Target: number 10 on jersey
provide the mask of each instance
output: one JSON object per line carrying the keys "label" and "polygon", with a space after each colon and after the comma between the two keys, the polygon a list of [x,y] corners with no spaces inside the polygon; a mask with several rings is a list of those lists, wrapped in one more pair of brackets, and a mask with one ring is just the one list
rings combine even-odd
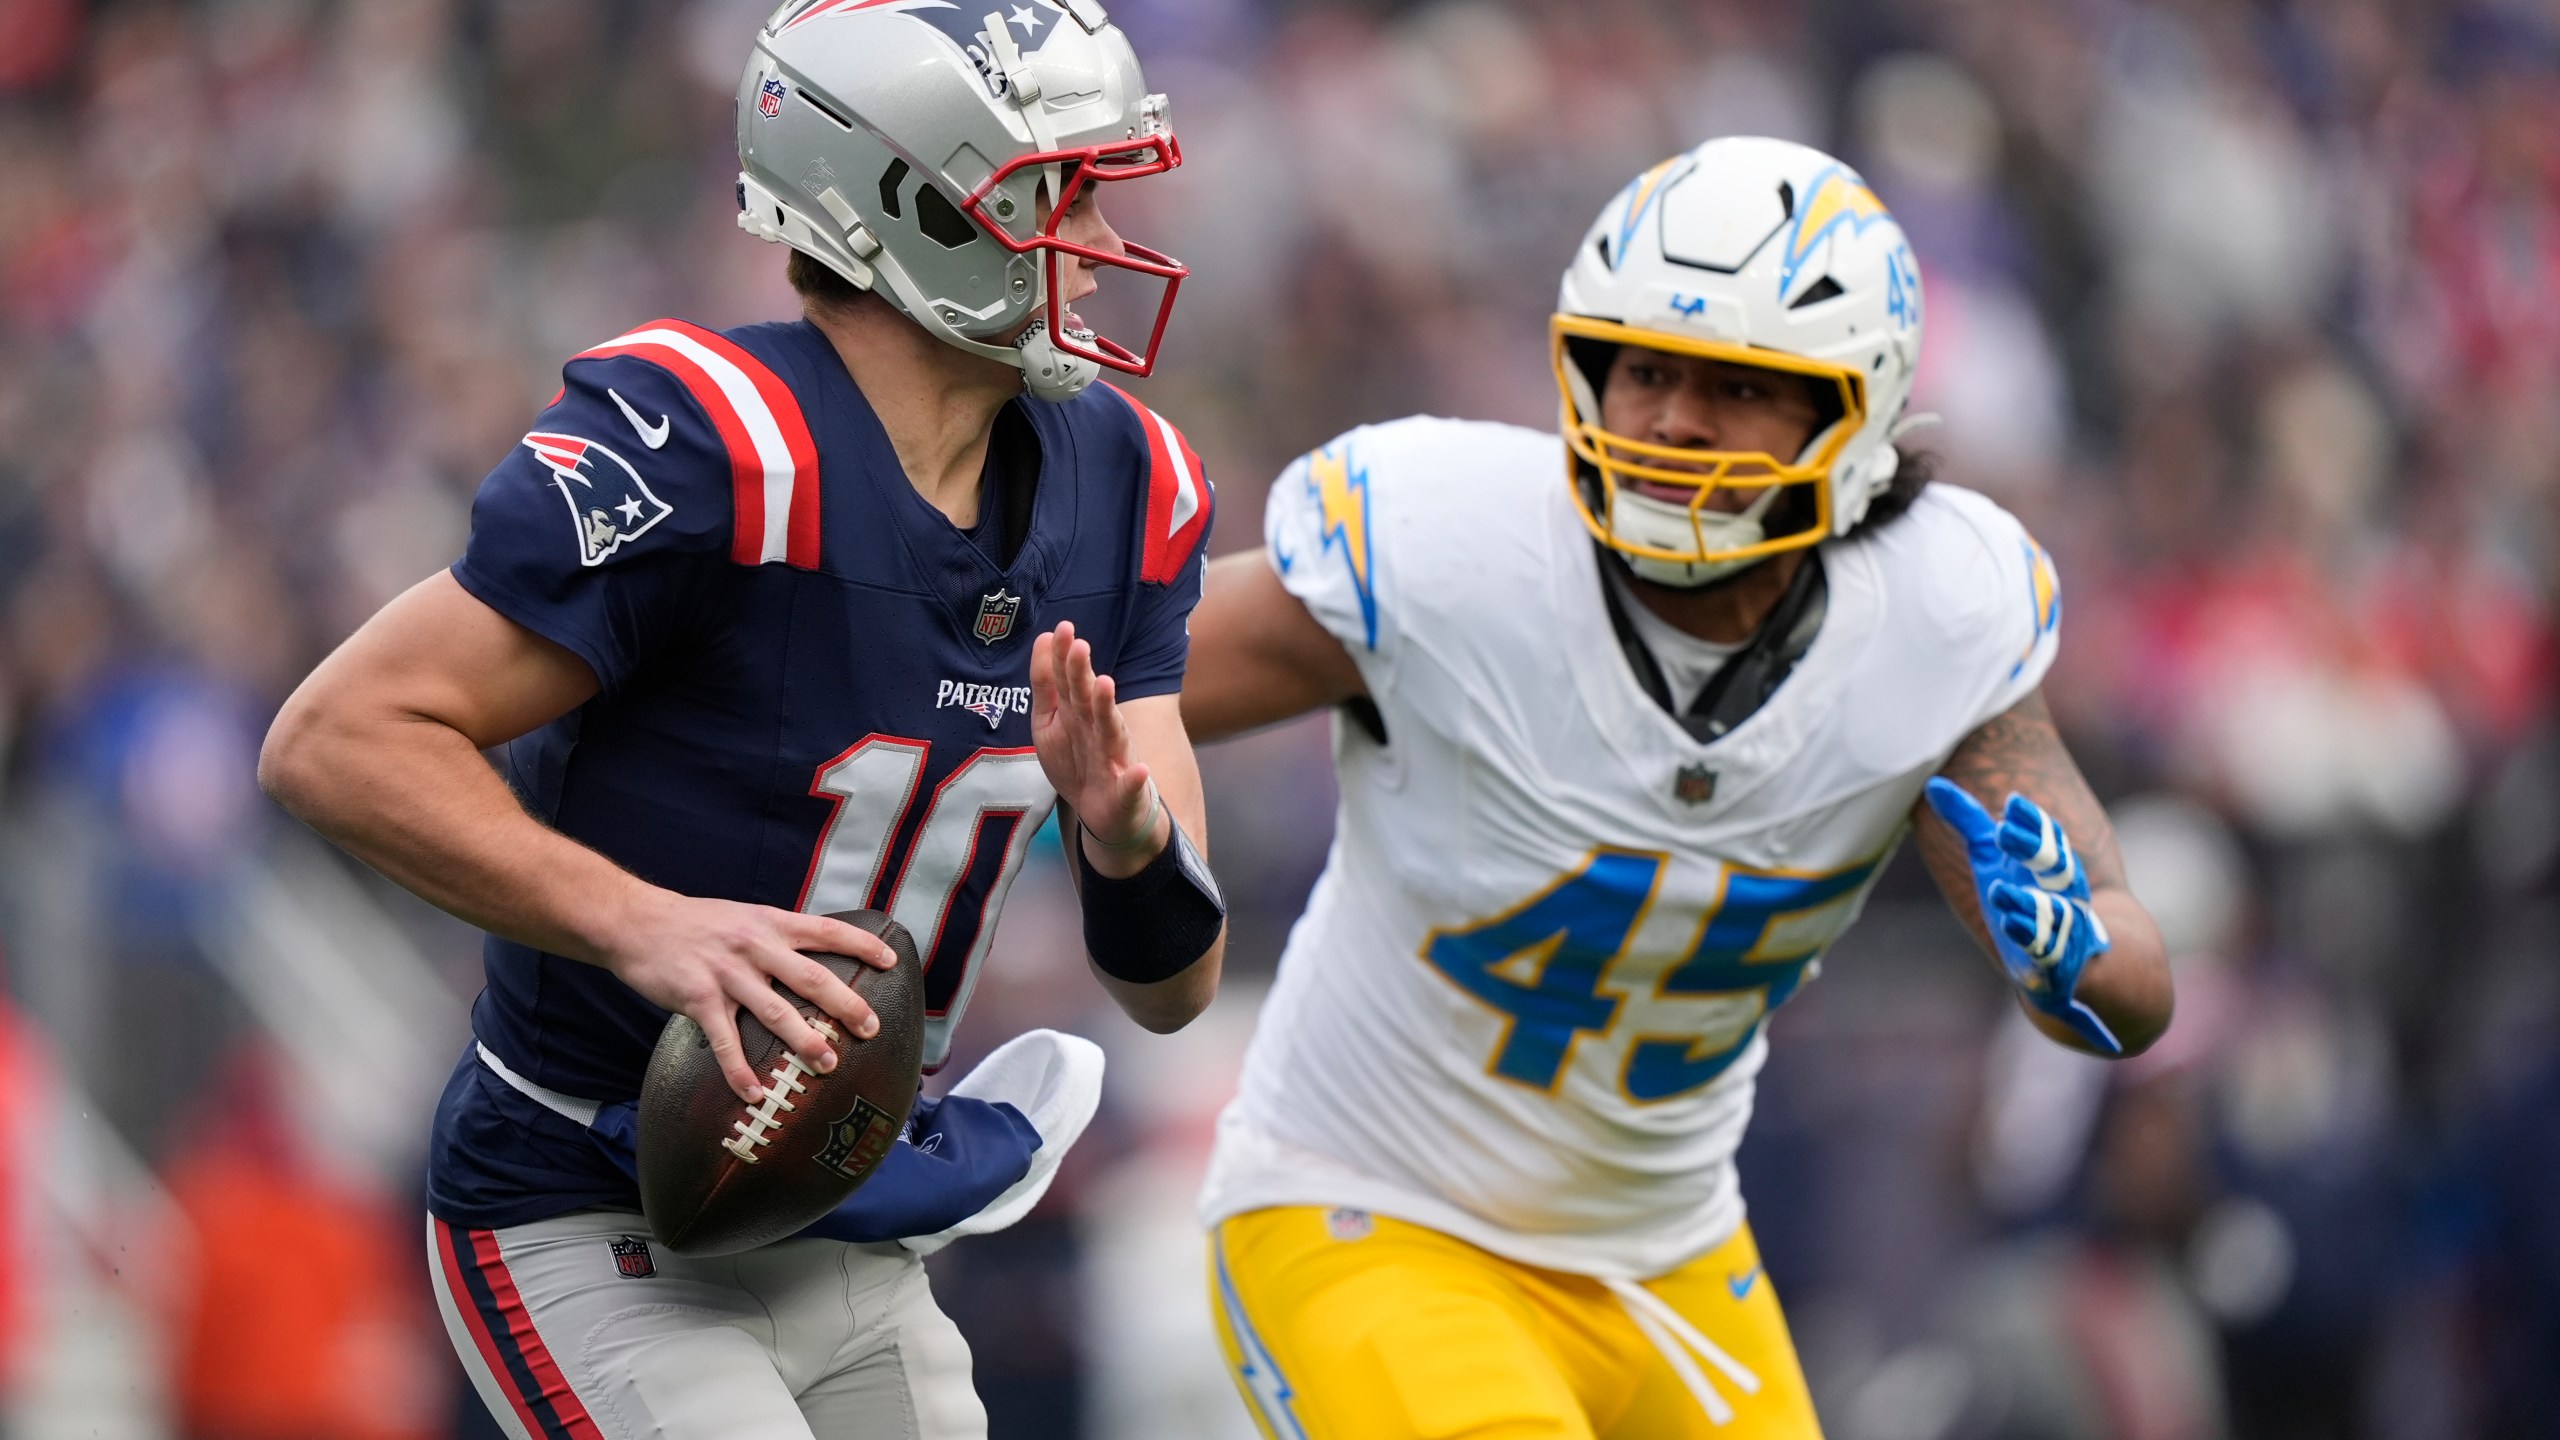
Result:
{"label": "number 10 on jersey", "polygon": [[883,908],[915,937],[926,963],[928,1060],[938,1062],[949,1027],[966,1004],[977,968],[993,940],[992,918],[1056,797],[1029,748],[980,749],[967,753],[927,790],[933,747],[928,741],[873,734],[818,768],[809,793],[834,805],[811,860],[798,908],[820,914],[867,907]]}
{"label": "number 10 on jersey", "polygon": [[[1664,854],[1601,848],[1517,908],[1469,926],[1432,932],[1421,956],[1461,989],[1508,1019],[1488,1068],[1503,1078],[1540,1090],[1553,1090],[1578,1040],[1611,1035],[1631,1008],[1637,1012],[1620,1078],[1626,1096],[1642,1103],[1668,1100],[1701,1088],[1723,1072],[1855,911],[1856,898],[1882,858],[1829,875],[1802,875],[1725,865],[1715,900],[1690,910],[1695,941],[1669,964],[1642,975],[1629,948],[1657,902],[1670,914],[1678,900],[1657,901],[1671,862]],[[1760,999],[1745,1022],[1709,1034],[1680,1028],[1681,1000],[1749,998]]]}

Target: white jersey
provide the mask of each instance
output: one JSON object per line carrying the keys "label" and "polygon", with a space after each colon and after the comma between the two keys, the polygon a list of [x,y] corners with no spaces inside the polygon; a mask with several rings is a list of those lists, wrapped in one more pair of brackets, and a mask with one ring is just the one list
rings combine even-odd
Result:
{"label": "white jersey", "polygon": [[1979,494],[1934,485],[1900,519],[1823,548],[1829,611],[1810,649],[1758,713],[1712,744],[1699,744],[1641,688],[1610,626],[1596,552],[1567,495],[1560,439],[1511,426],[1415,418],[1352,432],[1284,472],[1267,502],[1266,543],[1282,581],[1353,656],[1384,722],[1387,744],[1337,721],[1340,806],[1329,861],[1290,940],[1219,1134],[1202,1207],[1205,1221],[1285,1203],[1360,1207],[1432,1227],[1522,1263],[1636,1279],[1665,1272],[1727,1239],[1743,1218],[1733,1162],[1765,1051],[1763,1018],[1812,974],[1822,949],[1854,919],[1928,778],[1967,734],[2032,691],[2052,660],[2059,604],[2049,559],[2014,519]]}

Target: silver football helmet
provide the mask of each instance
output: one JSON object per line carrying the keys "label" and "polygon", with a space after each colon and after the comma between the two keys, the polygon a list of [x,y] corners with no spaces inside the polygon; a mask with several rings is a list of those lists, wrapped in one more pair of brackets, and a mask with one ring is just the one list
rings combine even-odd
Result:
{"label": "silver football helmet", "polygon": [[[1078,393],[1104,369],[1150,374],[1185,266],[1136,243],[1114,254],[1059,237],[1057,227],[1085,186],[1164,173],[1181,162],[1162,95],[1147,93],[1132,47],[1095,0],[788,0],[767,19],[744,71],[738,106],[740,228],[807,253],[955,347],[1021,367],[1031,393],[1054,400]],[[1143,340],[1100,336],[1060,302],[1062,256],[1150,276],[1164,287]]]}

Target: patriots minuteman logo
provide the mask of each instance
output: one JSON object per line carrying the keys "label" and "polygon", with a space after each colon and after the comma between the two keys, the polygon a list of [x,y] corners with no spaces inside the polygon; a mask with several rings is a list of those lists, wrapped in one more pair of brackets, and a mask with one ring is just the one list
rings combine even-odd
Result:
{"label": "patriots minuteman logo", "polygon": [[996,83],[992,39],[987,22],[991,17],[1003,25],[1016,50],[1025,55],[1037,53],[1062,24],[1075,23],[1064,7],[1050,0],[971,0],[964,4],[949,0],[816,0],[777,27],[783,31],[830,17],[883,12],[906,14],[930,24],[957,44],[993,87]]}
{"label": "patriots minuteman logo", "polygon": [[881,12],[905,13],[933,25],[965,48],[984,45],[987,38],[986,17],[993,15],[1003,20],[1018,49],[1028,54],[1042,47],[1059,22],[1071,19],[1062,6],[1050,0],[974,0],[966,5],[951,0],[817,0],[778,27],[785,31],[826,17]]}
{"label": "patriots minuteman logo", "polygon": [[592,568],[613,555],[621,546],[647,532],[672,513],[672,507],[654,494],[626,459],[602,443],[577,436],[547,432],[531,432],[521,442],[552,472],[555,484],[567,502],[579,544],[582,565]]}

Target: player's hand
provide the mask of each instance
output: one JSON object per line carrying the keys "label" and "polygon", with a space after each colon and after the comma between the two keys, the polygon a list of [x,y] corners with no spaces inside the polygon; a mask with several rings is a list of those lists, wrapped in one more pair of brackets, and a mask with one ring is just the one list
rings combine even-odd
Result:
{"label": "player's hand", "polygon": [[2074,994],[2087,965],[2112,944],[2092,905],[2085,874],[2062,828],[2026,797],[2012,792],[2000,824],[1968,793],[1948,780],[1932,777],[1924,793],[1933,810],[1965,841],[1985,924],[2004,969],[2031,1006],[2055,1018],[2105,1054],[2120,1055],[2123,1047],[2101,1018]]}
{"label": "player's hand", "polygon": [[884,970],[895,967],[895,955],[882,939],[841,921],[764,906],[690,897],[650,887],[619,934],[603,950],[601,962],[628,986],[657,1005],[688,1016],[701,1027],[731,1089],[750,1105],[763,1100],[763,1083],[744,1058],[735,1011],[744,1006],[812,1070],[829,1074],[838,1060],[827,1039],[775,986],[776,981],[813,1004],[855,1038],[868,1039],[880,1024],[867,1003],[826,967],[800,951],[840,954]]}
{"label": "player's hand", "polygon": [[1031,660],[1031,728],[1038,758],[1049,781],[1091,837],[1106,848],[1123,848],[1160,829],[1160,808],[1147,765],[1135,758],[1126,725],[1118,710],[1113,680],[1094,671],[1091,644],[1076,637],[1072,623],[1064,622],[1036,639]]}

